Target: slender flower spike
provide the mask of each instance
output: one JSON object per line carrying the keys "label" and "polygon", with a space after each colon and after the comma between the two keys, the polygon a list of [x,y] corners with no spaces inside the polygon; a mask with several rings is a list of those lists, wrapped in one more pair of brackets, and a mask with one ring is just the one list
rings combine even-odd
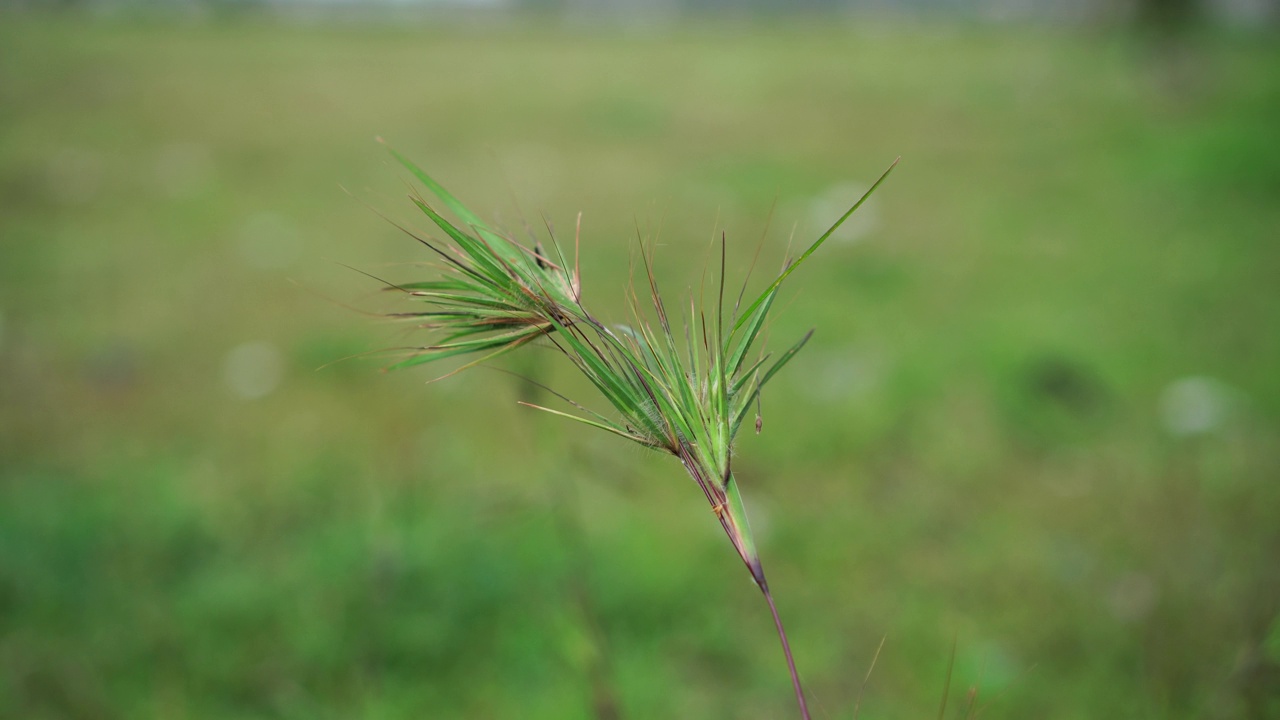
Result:
{"label": "slender flower spike", "polygon": [[691,302],[677,333],[652,271],[651,258],[642,252],[649,298],[643,303],[633,284],[628,294],[632,317],[631,325],[608,327],[582,306],[581,280],[577,264],[577,233],[572,268],[552,237],[554,252],[548,254],[539,242],[528,248],[488,226],[419,168],[392,149],[393,154],[459,222],[451,222],[416,192],[409,197],[448,240],[439,241],[412,235],[440,259],[436,278],[387,287],[426,304],[427,310],[393,313],[392,317],[417,323],[433,341],[409,350],[409,356],[390,367],[402,368],[466,354],[477,356],[453,373],[542,338],[551,343],[588,378],[614,410],[609,416],[560,396],[583,415],[530,405],[675,456],[699,486],[733,546],[768,602],[785,653],[802,716],[809,718],[803,691],[749,526],[740,490],[731,468],[734,438],[754,406],[756,432],[760,432],[759,395],[766,383],[797,354],[812,335],[812,330],[774,358],[758,341],[782,282],[832,235],[837,228],[865,202],[896,166],[897,160],[849,210],[795,260],[787,262],[776,278],[743,310],[741,294],[727,318],[724,300],[725,243],[722,236],[719,291],[715,306],[709,309]]}

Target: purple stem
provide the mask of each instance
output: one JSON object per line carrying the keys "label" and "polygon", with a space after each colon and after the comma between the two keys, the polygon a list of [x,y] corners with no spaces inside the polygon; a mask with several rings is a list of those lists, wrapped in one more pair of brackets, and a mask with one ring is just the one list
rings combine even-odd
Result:
{"label": "purple stem", "polygon": [[804,720],[811,720],[804,694],[785,631],[771,594],[766,584],[759,585],[771,611],[787,662],[797,700]]}
{"label": "purple stem", "polygon": [[[763,572],[758,557],[750,557],[738,540],[738,536],[723,512],[716,512],[723,528],[763,594],[770,608],[787,662],[797,700],[804,720],[811,720],[804,694],[786,634]],[[685,447],[681,446],[678,450],[673,451],[702,490],[713,507],[722,507],[727,500],[725,493],[706,481],[693,458]]]}

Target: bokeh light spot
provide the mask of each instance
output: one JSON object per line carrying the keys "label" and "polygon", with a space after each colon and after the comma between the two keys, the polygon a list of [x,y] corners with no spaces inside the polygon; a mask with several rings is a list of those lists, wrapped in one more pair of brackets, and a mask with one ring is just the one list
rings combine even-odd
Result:
{"label": "bokeh light spot", "polygon": [[229,352],[224,363],[224,380],[229,389],[240,398],[250,400],[266,396],[277,388],[283,376],[283,363],[280,353],[274,345],[266,342],[250,342],[238,346]]}

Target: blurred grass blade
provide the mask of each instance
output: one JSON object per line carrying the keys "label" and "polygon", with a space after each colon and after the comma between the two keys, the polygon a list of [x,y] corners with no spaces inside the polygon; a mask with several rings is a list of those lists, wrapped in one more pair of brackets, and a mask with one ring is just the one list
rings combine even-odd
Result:
{"label": "blurred grass blade", "polygon": [[879,178],[863,196],[855,203],[820,237],[795,261],[789,264],[772,283],[751,305],[734,326],[734,331],[738,330],[751,315],[755,308],[765,301],[766,297],[780,286],[784,280],[837,230],[855,211],[859,209],[891,173],[900,161],[900,157],[895,159]]}

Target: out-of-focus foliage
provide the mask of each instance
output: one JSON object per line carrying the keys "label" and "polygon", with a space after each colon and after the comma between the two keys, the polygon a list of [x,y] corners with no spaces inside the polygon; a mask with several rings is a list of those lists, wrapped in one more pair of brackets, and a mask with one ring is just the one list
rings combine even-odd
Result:
{"label": "out-of-focus foliage", "polygon": [[[795,712],[775,635],[693,483],[657,456],[514,405],[531,391],[506,375],[479,369],[427,387],[414,372],[381,375],[372,361],[328,362],[408,340],[343,306],[386,310],[379,286],[333,260],[396,280],[416,278],[425,251],[340,190],[412,222],[399,170],[371,140],[378,133],[424,163],[464,201],[517,233],[548,216],[563,237],[583,210],[584,294],[601,315],[625,319],[623,288],[637,232],[658,240],[657,273],[671,290],[698,285],[709,240],[728,230],[730,273],[745,271],[774,206],[760,261],[778,267],[790,236],[813,238],[900,153],[900,170],[783,296],[771,333],[784,340],[818,328],[808,348],[765,390],[763,434],[743,438],[734,463],[816,713],[849,718],[876,645],[889,636],[861,703],[862,718],[933,716],[956,638],[952,711],[961,714],[971,685],[985,717],[1274,717],[1280,676],[1280,331],[1280,50],[1270,37],[1189,38],[1174,63],[1122,38],[1041,29],[849,24],[708,25],[644,34],[569,26],[303,26],[261,21],[181,25],[0,17],[0,716],[32,718],[608,717],[774,718]],[[572,391],[575,379],[535,353],[504,366]]]}

